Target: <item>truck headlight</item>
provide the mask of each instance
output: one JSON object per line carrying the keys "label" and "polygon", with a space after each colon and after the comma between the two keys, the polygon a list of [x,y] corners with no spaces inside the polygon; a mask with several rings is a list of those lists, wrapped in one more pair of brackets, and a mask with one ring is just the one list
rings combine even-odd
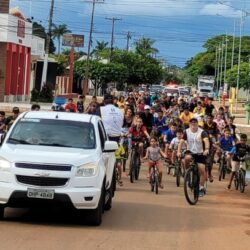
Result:
{"label": "truck headlight", "polygon": [[77,177],[91,177],[96,175],[97,173],[97,165],[94,163],[87,163],[89,164],[84,164],[80,166],[77,167],[76,174]]}
{"label": "truck headlight", "polygon": [[9,171],[9,170],[11,167],[11,163],[8,161],[2,158],[0,158],[0,171]]}

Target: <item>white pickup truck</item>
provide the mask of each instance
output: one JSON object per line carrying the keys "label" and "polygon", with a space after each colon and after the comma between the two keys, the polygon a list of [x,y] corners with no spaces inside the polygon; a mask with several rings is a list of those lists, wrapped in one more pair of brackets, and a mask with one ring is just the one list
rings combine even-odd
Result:
{"label": "white pickup truck", "polygon": [[0,218],[4,218],[4,207],[29,207],[35,205],[52,204],[56,203],[65,204],[69,204],[77,209],[88,210],[87,214],[87,219],[91,224],[100,225],[102,221],[102,212],[111,208],[115,182],[114,175],[115,156],[114,153],[118,146],[116,142],[108,141],[106,133],[101,120],[98,116],[60,112],[27,112],[21,114],[12,126],[10,130],[1,142],[0,153]]}

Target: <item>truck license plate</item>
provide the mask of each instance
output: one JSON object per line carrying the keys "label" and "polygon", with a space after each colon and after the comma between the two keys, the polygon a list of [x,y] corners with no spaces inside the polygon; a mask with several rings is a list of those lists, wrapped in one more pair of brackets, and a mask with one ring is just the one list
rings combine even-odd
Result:
{"label": "truck license plate", "polygon": [[54,197],[54,190],[50,190],[38,189],[34,189],[28,188],[27,193],[27,197],[31,198],[46,199],[53,199]]}

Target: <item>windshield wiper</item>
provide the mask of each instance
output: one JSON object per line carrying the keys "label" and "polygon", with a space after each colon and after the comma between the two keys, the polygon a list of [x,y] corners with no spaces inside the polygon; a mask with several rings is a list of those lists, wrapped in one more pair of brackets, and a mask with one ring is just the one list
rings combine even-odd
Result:
{"label": "windshield wiper", "polygon": [[20,144],[25,144],[30,145],[32,144],[24,140],[20,139],[13,138],[9,138],[7,142],[11,143]]}
{"label": "windshield wiper", "polygon": [[63,147],[71,147],[73,146],[67,145],[66,145],[58,143],[39,143],[36,145],[44,146],[48,146]]}

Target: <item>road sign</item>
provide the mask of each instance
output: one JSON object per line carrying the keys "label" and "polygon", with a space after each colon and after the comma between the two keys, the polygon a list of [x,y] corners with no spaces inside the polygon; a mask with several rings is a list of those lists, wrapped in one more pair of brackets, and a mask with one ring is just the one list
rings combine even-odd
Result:
{"label": "road sign", "polygon": [[84,35],[70,34],[64,34],[63,37],[63,46],[78,47],[84,47]]}

